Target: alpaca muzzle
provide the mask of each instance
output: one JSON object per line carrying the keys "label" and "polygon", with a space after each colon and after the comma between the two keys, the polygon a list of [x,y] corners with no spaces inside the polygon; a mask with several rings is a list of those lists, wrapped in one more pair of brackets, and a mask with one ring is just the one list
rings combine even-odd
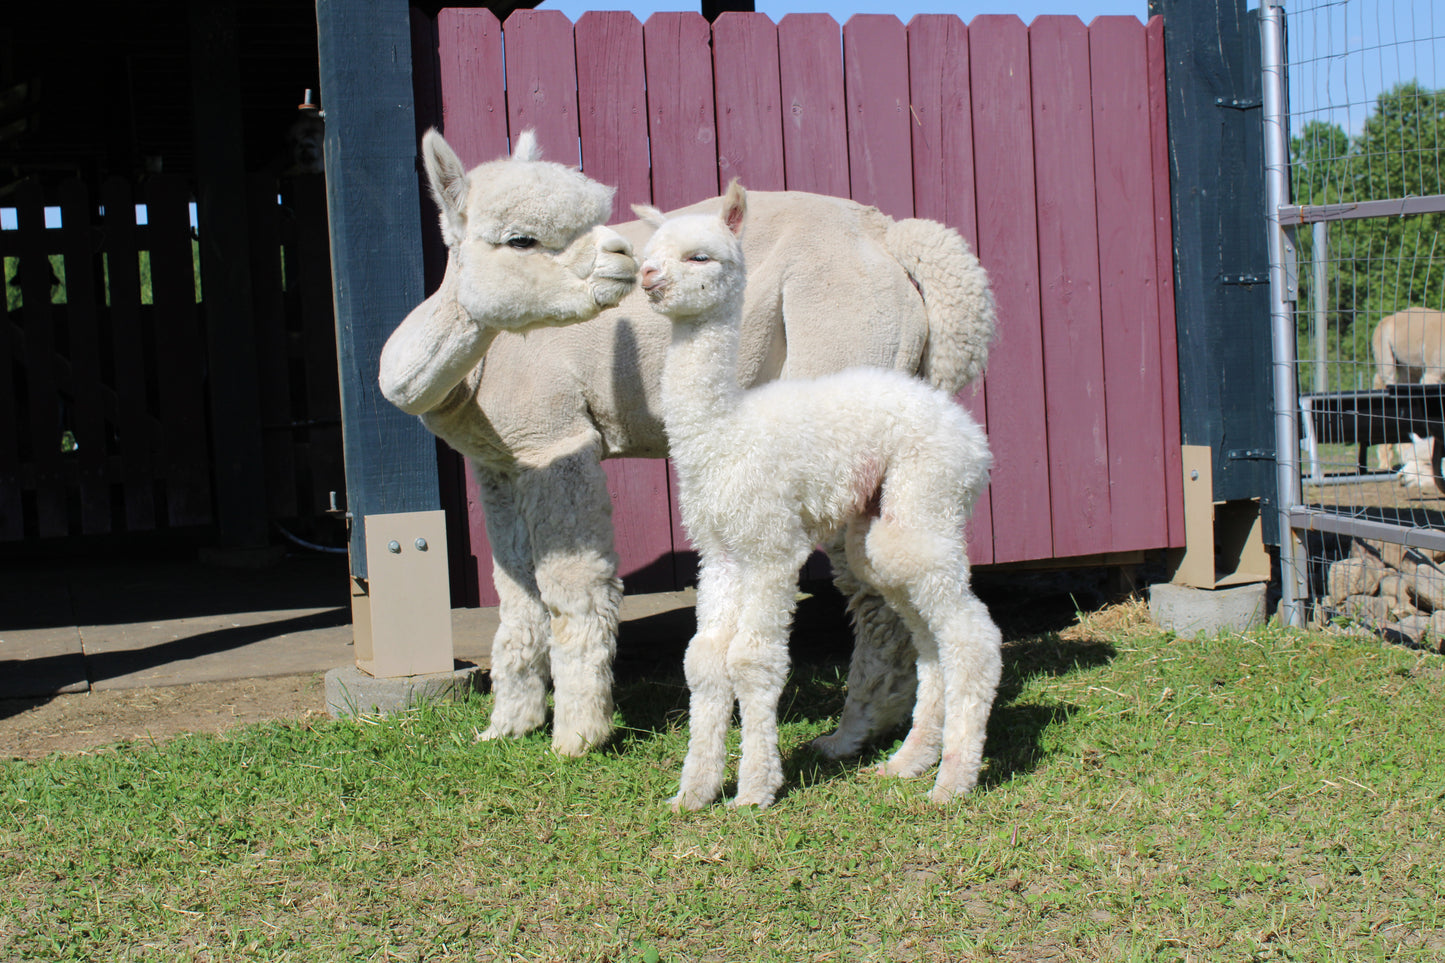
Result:
{"label": "alpaca muzzle", "polygon": [[640,276],[642,287],[650,299],[655,301],[664,294],[670,283],[655,265],[645,263],[642,268]]}

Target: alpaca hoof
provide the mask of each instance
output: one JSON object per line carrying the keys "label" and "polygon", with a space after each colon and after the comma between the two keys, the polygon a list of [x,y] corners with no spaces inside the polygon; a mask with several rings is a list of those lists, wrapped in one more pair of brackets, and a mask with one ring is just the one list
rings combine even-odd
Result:
{"label": "alpaca hoof", "polygon": [[968,793],[977,783],[980,763],[967,764],[956,755],[948,754],[943,757],[930,798],[933,802],[942,804]]}
{"label": "alpaca hoof", "polygon": [[669,808],[675,813],[679,813],[687,811],[698,811],[706,807],[711,800],[704,798],[700,795],[680,792],[668,801]]}
{"label": "alpaca hoof", "polygon": [[738,808],[752,806],[762,809],[767,807],[775,801],[775,796],[771,793],[751,793],[747,794],[740,794],[726,803],[729,808]]}
{"label": "alpaca hoof", "polygon": [[940,784],[935,784],[929,795],[930,800],[933,804],[942,805],[958,800],[969,793],[971,787],[967,786],[962,787]]}
{"label": "alpaca hoof", "polygon": [[906,756],[899,752],[880,765],[877,771],[879,775],[897,778],[914,778],[921,775],[929,769],[934,760],[929,759],[927,755],[917,756],[911,753]]}
{"label": "alpaca hoof", "polygon": [[553,751],[559,755],[569,757],[579,757],[585,755],[592,749],[602,744],[610,734],[610,728],[591,735],[580,732],[566,733],[562,732],[554,733],[554,738],[552,744]]}
{"label": "alpaca hoof", "polygon": [[518,730],[511,727],[500,725],[494,722],[490,725],[476,737],[476,741],[483,742],[520,738],[529,730]]}
{"label": "alpaca hoof", "polygon": [[862,739],[845,735],[839,730],[830,734],[818,737],[811,741],[809,745],[813,750],[829,760],[836,760],[854,757],[858,755],[862,747]]}

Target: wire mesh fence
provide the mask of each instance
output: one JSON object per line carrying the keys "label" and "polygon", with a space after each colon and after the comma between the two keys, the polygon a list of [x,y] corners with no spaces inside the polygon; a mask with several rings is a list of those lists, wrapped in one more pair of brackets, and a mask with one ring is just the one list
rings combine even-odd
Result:
{"label": "wire mesh fence", "polygon": [[1290,496],[1280,498],[1295,533],[1301,612],[1314,620],[1357,621],[1416,642],[1445,638],[1445,483],[1440,473],[1445,431],[1445,246],[1438,237],[1445,210],[1445,90],[1437,89],[1445,46],[1445,15],[1433,0],[1326,0],[1285,4],[1283,63],[1263,67],[1283,72],[1286,92],[1281,136],[1287,137],[1288,193],[1278,221],[1292,235],[1280,299],[1292,320],[1292,367],[1298,402],[1297,435],[1281,439],[1281,465],[1297,440],[1299,447]]}

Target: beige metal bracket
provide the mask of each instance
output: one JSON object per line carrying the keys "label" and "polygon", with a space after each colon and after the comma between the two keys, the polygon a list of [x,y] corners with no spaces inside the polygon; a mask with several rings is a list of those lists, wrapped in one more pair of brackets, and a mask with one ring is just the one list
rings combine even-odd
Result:
{"label": "beige metal bracket", "polygon": [[357,668],[377,678],[391,678],[453,671],[454,660],[444,511],[366,515],[365,527],[368,579],[351,578],[351,599]]}
{"label": "beige metal bracket", "polygon": [[1213,495],[1211,447],[1186,445],[1181,448],[1182,457],[1186,547],[1173,579],[1176,584],[1209,589],[1267,581],[1270,577],[1270,559],[1263,543],[1259,499],[1215,501]]}

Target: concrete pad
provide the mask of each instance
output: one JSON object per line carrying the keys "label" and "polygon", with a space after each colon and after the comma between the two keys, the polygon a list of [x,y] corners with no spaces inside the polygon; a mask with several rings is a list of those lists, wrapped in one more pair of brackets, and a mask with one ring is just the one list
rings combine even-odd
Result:
{"label": "concrete pad", "polygon": [[1218,633],[1222,631],[1243,631],[1263,625],[1266,621],[1267,583],[1257,583],[1213,589],[1204,589],[1161,583],[1149,588],[1149,607],[1151,616],[1161,627],[1183,636]]}
{"label": "concrete pad", "polygon": [[474,663],[484,670],[489,670],[491,646],[500,620],[497,607],[485,608],[456,608],[451,611],[454,659]]}
{"label": "concrete pad", "polygon": [[93,689],[117,689],[320,672],[353,658],[349,607],[226,613],[103,625],[86,624],[79,627]]}
{"label": "concrete pad", "polygon": [[28,629],[0,629],[0,699],[23,698],[62,693],[84,692],[89,689],[81,638],[74,625]]}
{"label": "concrete pad", "polygon": [[[43,560],[5,566],[0,572],[0,698],[43,698],[60,692],[173,685],[326,672],[356,662],[349,613],[347,565],[345,557],[288,556],[273,565],[254,569],[221,567],[193,560],[104,558]],[[680,657],[694,630],[695,591],[625,596],[621,609],[619,661],[644,666]],[[491,644],[498,625],[498,610],[453,609],[454,658],[489,670]]]}
{"label": "concrete pad", "polygon": [[73,603],[67,581],[61,573],[36,568],[7,571],[0,580],[0,698],[23,698],[66,692],[81,692],[89,689],[81,638],[75,625]]}
{"label": "concrete pad", "polygon": [[386,715],[406,710],[423,701],[459,701],[476,688],[481,676],[478,665],[460,663],[453,671],[394,678],[376,678],[358,669],[354,664],[338,667],[325,674],[326,707],[333,719],[361,715]]}

